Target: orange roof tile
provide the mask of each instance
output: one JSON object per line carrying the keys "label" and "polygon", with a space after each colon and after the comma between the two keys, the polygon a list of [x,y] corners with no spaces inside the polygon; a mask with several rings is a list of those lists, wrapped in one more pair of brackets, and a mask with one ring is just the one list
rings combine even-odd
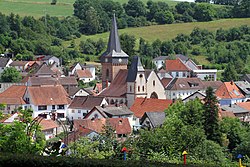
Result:
{"label": "orange roof tile", "polygon": [[86,69],[87,70],[76,70],[77,77],[80,78],[92,78],[92,75],[90,71]]}
{"label": "orange roof tile", "polygon": [[27,86],[21,85],[13,85],[0,94],[0,103],[3,104],[26,104],[26,103],[23,99],[24,93],[25,95],[26,87]]}
{"label": "orange roof tile", "polygon": [[172,105],[172,100],[166,99],[160,99],[140,98],[136,98],[133,104],[130,109],[134,114],[136,117],[141,118],[144,114],[146,112],[164,112],[164,110],[168,108],[171,103]]}
{"label": "orange roof tile", "polygon": [[249,102],[236,103],[236,104],[242,108],[243,108],[250,111],[250,102],[248,101]]}
{"label": "orange roof tile", "polygon": [[162,81],[163,86],[165,87],[171,82],[172,78],[162,78],[161,83]]}
{"label": "orange roof tile", "polygon": [[239,98],[243,98],[245,97],[238,88],[235,84],[234,82],[224,82],[216,91],[215,93],[217,97],[221,98],[222,99],[228,99]]}
{"label": "orange roof tile", "polygon": [[43,119],[40,123],[42,132],[43,130],[47,130],[59,127],[53,120],[45,120]]}
{"label": "orange roof tile", "polygon": [[167,72],[172,71],[188,71],[190,70],[180,59],[177,59],[173,60],[167,60],[165,61],[166,69],[165,69]]}
{"label": "orange roof tile", "polygon": [[68,95],[65,90],[61,85],[58,85],[54,86],[36,87],[28,87],[28,89],[27,90],[30,95],[30,100],[33,104],[38,105],[56,105],[69,104],[69,100]]}

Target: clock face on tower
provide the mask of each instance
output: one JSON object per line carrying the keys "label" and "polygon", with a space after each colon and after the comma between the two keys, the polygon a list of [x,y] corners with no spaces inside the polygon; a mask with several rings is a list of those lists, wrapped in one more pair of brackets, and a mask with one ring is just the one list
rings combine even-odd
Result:
{"label": "clock face on tower", "polygon": [[105,62],[108,62],[108,58],[105,58]]}
{"label": "clock face on tower", "polygon": [[122,59],[120,58],[118,60],[120,64],[122,61]]}

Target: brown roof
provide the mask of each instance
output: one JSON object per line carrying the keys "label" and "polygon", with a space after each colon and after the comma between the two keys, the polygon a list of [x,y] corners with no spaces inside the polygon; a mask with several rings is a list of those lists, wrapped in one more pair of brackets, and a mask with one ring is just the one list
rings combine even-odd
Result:
{"label": "brown roof", "polygon": [[212,87],[213,89],[217,89],[224,83],[221,81],[203,81],[204,86],[207,88],[208,87]]}
{"label": "brown roof", "polygon": [[164,88],[171,82],[172,78],[162,78],[162,80],[161,81],[164,87]]}
{"label": "brown roof", "polygon": [[28,61],[14,61],[9,65],[12,66],[24,66],[30,62]]}
{"label": "brown roof", "polygon": [[59,77],[58,79],[60,84],[63,85],[73,85],[77,86],[78,84],[78,83],[75,77],[73,76],[69,76],[67,77]]}
{"label": "brown roof", "polygon": [[55,78],[51,77],[29,77],[28,81],[31,86],[35,86],[46,85],[56,85],[60,83],[58,82],[57,82]]}
{"label": "brown roof", "polygon": [[134,114],[136,117],[141,118],[144,114],[146,112],[164,112],[164,110],[166,110],[171,103],[172,105],[172,100],[166,99],[160,99],[142,98],[136,98],[133,104],[130,109]]}
{"label": "brown roof", "polygon": [[41,128],[42,131],[51,129],[59,127],[53,120],[44,120],[44,119],[40,122]]}
{"label": "brown roof", "polygon": [[0,94],[0,103],[3,104],[26,104],[26,103],[23,99],[24,93],[25,95],[26,87],[27,86],[21,85],[23,86],[13,85]]}
{"label": "brown roof", "polygon": [[215,93],[217,97],[221,98],[222,99],[228,99],[239,98],[243,98],[245,97],[238,88],[235,84],[234,82],[224,82],[216,91]]}
{"label": "brown roof", "polygon": [[52,75],[57,74],[55,72],[51,70],[49,66],[45,63],[44,62],[36,72],[35,74],[38,75]]}
{"label": "brown roof", "polygon": [[165,62],[166,69],[165,69],[167,72],[172,71],[188,71],[190,70],[179,58],[174,60],[168,60],[168,58]]}
{"label": "brown roof", "polygon": [[56,105],[69,104],[68,94],[66,92],[64,88],[60,85],[56,85],[57,86],[34,87],[28,87],[28,89],[27,90],[30,95],[30,100],[33,104],[38,105]]}
{"label": "brown roof", "polygon": [[126,92],[127,92],[126,87],[126,83],[127,85],[126,79],[128,74],[128,70],[126,69],[122,69],[121,71],[120,69],[114,80],[112,81],[110,86],[102,92],[101,91],[100,96],[111,97],[120,97],[125,96]]}
{"label": "brown roof", "polygon": [[93,96],[76,96],[73,100],[69,106],[69,108],[80,109],[85,109],[90,110],[96,106],[100,106],[104,98],[103,97]]}
{"label": "brown roof", "polygon": [[191,90],[189,89],[201,90],[205,89],[205,87],[201,79],[199,78],[176,78],[172,80],[169,84],[166,89],[169,90]]}
{"label": "brown roof", "polygon": [[77,129],[81,130],[80,126],[81,127],[85,129],[89,129],[98,133],[104,133],[104,127],[105,125],[109,125],[115,130],[117,134],[130,134],[131,132],[131,127],[129,123],[128,118],[100,118],[102,119],[97,119],[91,120],[93,119],[88,119],[74,120],[74,125]]}
{"label": "brown roof", "polygon": [[84,70],[76,70],[77,77],[80,78],[92,78],[92,75],[90,71],[86,69]]}

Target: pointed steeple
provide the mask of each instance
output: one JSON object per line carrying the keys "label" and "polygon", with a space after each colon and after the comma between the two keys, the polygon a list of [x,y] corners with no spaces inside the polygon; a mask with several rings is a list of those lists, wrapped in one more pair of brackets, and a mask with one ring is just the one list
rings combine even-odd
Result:
{"label": "pointed steeple", "polygon": [[120,43],[118,31],[116,20],[115,13],[114,13],[112,21],[112,25],[109,37],[109,39],[107,51],[109,53],[113,51],[114,49],[114,51],[119,53],[121,52],[121,48]]}
{"label": "pointed steeple", "polygon": [[138,56],[134,56],[132,60],[131,65],[128,71],[127,82],[133,82],[137,79],[136,78],[138,72],[143,72],[145,71],[141,63],[140,57]]}

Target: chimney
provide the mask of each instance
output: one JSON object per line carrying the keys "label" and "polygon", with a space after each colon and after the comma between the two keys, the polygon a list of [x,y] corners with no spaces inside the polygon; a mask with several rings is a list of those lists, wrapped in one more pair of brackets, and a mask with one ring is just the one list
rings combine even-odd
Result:
{"label": "chimney", "polygon": [[233,85],[233,81],[231,80],[230,84]]}

